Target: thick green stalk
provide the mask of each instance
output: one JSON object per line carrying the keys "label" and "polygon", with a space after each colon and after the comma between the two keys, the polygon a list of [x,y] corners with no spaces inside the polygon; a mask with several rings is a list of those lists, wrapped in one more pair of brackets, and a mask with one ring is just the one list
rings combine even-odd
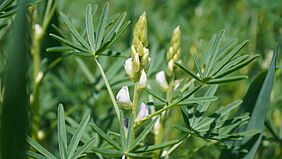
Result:
{"label": "thick green stalk", "polygon": [[122,120],[120,118],[120,111],[119,109],[113,93],[109,83],[103,69],[101,65],[95,57],[94,59],[99,69],[105,83],[107,89],[111,98],[113,104],[118,118],[118,121]]}

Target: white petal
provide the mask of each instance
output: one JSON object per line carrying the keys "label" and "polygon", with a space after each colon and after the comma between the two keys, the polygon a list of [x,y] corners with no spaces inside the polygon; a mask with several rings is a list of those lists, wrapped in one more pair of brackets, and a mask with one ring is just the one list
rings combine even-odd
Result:
{"label": "white petal", "polygon": [[132,65],[132,58],[128,58],[125,62],[124,67],[126,72],[130,78],[133,78]]}
{"label": "white petal", "polygon": [[123,86],[117,94],[116,98],[119,103],[122,104],[125,109],[130,109],[131,107],[131,102],[129,93],[128,86],[124,86],[124,88]]}
{"label": "white petal", "polygon": [[139,89],[142,89],[146,87],[147,80],[147,76],[143,68],[140,78],[139,83]]}
{"label": "white petal", "polygon": [[156,76],[156,81],[163,90],[167,90],[169,87],[166,79],[165,72],[163,71],[161,71],[157,73]]}
{"label": "white petal", "polygon": [[148,108],[144,103],[141,103],[140,108],[140,110],[137,117],[137,120],[141,120],[149,115]]}

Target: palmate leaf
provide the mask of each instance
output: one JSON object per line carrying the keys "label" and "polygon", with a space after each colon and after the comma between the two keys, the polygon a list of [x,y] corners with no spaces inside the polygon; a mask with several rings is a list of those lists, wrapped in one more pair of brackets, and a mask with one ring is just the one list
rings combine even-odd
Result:
{"label": "palmate leaf", "polygon": [[[248,40],[243,41],[238,45],[234,48],[234,46],[236,41],[232,41],[228,44],[223,49],[219,51],[220,44],[223,38],[224,30],[215,35],[211,39],[210,48],[208,54],[208,58],[206,66],[201,67],[197,58],[194,54],[192,54],[194,62],[197,68],[197,72],[195,72],[191,69],[180,63],[175,63],[175,65],[181,69],[189,75],[198,81],[204,84],[217,84],[228,83],[240,80],[247,79],[247,76],[238,75],[226,77],[232,73],[244,67],[249,64],[257,58],[259,57],[259,55],[255,55],[251,57],[247,55],[238,55],[239,51],[247,44]],[[202,72],[202,68],[205,68],[204,72]]]}
{"label": "palmate leaf", "polygon": [[[251,84],[245,97],[243,103],[237,113],[240,114],[247,112],[251,114],[250,120],[247,126],[241,129],[241,131],[247,130],[245,131],[256,130],[263,131],[264,127],[265,119],[269,103],[270,103],[270,96],[274,80],[274,76],[277,56],[278,52],[278,45],[275,49],[270,66],[266,74],[265,72],[260,73]],[[221,158],[225,158],[227,156],[232,159],[239,158],[249,159],[254,157],[258,147],[259,147],[262,137],[262,131],[261,133],[248,137],[244,138],[243,142],[231,142],[230,144],[234,146],[240,146],[240,149],[245,149],[249,152],[245,153],[237,151],[224,150],[221,155]]]}
{"label": "palmate leaf", "polygon": [[[86,28],[85,30],[81,35],[77,30],[71,22],[71,21],[64,13],[60,13],[63,22],[67,27],[71,34],[75,39],[75,41],[66,39],[68,38],[59,36],[54,34],[49,34],[58,41],[66,45],[71,48],[71,50],[67,49],[69,54],[86,57],[93,57],[101,54],[109,48],[121,35],[129,25],[130,21],[124,22],[125,20],[126,13],[121,14],[119,18],[116,21],[115,18],[109,18],[109,3],[107,2],[104,7],[100,18],[97,30],[95,30],[93,21],[93,17],[97,8],[93,9],[91,5],[88,5],[85,12]],[[62,48],[54,47],[52,48],[48,48],[47,51],[55,52],[56,51],[67,51]],[[101,56],[112,56],[109,54],[104,54]],[[57,29],[62,36],[61,29]],[[113,24],[112,28],[110,29],[107,28]],[[110,31],[106,33],[106,30]],[[84,37],[86,33],[86,39]],[[119,57],[121,56],[116,56]]]}
{"label": "palmate leaf", "polygon": [[130,151],[134,149],[148,134],[152,129],[159,118],[157,116],[156,118],[150,121],[150,122],[140,134],[136,139],[133,145],[131,146],[130,147]]}
{"label": "palmate leaf", "polygon": [[85,15],[86,23],[86,28],[88,41],[92,52],[95,52],[96,48],[96,45],[94,33],[93,17],[93,15],[92,6],[89,4],[88,3]]}
{"label": "palmate leaf", "polygon": [[[15,0],[4,0],[0,2],[0,18],[4,18],[10,16],[11,16],[16,13],[18,6],[18,4],[14,4]],[[25,3],[24,2],[25,7],[29,7],[38,3],[43,0],[30,0],[26,1],[24,1]]]}
{"label": "palmate leaf", "polygon": [[[73,123],[78,125],[78,126],[75,130],[72,126],[73,132],[72,130],[73,137],[72,137],[69,145],[67,145],[67,136],[66,131],[67,129],[65,123],[64,109],[62,104],[61,103],[58,107],[58,139],[60,159],[64,158],[67,159],[76,159],[80,157],[94,142],[96,138],[89,138],[89,140],[85,141],[83,146],[79,147],[78,148],[78,144],[81,140],[81,138],[87,126],[90,119],[90,115],[88,115],[84,116],[80,124],[79,125],[75,122],[73,120]],[[38,154],[27,150],[27,154],[32,157],[40,159],[46,158],[53,159],[58,159],[53,154],[48,151],[30,137],[27,137],[27,142],[41,154]],[[71,118],[67,120],[71,121]]]}
{"label": "palmate leaf", "polygon": [[90,115],[86,115],[82,120],[75,132],[70,142],[67,153],[68,153],[69,158],[73,155],[83,134],[90,119]]}
{"label": "palmate leaf", "polygon": [[[50,159],[57,159],[57,157],[56,157],[51,153],[35,141],[31,138],[32,137],[27,136],[27,142],[34,148],[39,152],[45,156],[46,157]],[[31,154],[34,155],[34,153]],[[30,154],[29,152],[28,154]]]}
{"label": "palmate leaf", "polygon": [[[243,124],[246,124],[246,122],[249,118],[248,113],[240,116],[236,116],[232,118],[227,118],[232,110],[239,106],[243,101],[238,100],[220,109],[209,115],[208,116],[205,112],[210,103],[211,102],[206,102],[207,105],[203,105],[204,108],[202,112],[196,107],[183,107],[181,108],[185,124],[186,124],[186,128],[177,125],[176,128],[189,134],[193,134],[197,136],[205,139],[222,140],[235,140],[242,139],[242,136],[231,132],[232,130],[237,129]],[[215,87],[210,87],[206,94],[214,94],[217,86]],[[201,108],[201,104],[197,107]]]}
{"label": "palmate leaf", "polygon": [[101,15],[98,27],[97,34],[96,46],[99,47],[101,45],[102,41],[102,40],[106,26],[108,18],[109,10],[109,2],[107,2],[104,7]]}

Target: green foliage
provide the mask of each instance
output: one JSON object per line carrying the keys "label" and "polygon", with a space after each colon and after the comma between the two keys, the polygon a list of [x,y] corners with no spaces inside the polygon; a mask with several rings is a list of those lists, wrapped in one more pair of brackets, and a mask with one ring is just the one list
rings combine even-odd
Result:
{"label": "green foliage", "polygon": [[[282,129],[281,98],[281,60],[278,50],[282,48],[279,41],[282,25],[281,20],[282,2],[275,0],[264,1],[256,0],[245,1],[241,0],[232,1],[214,0],[175,0],[171,1],[159,0],[138,1],[134,0],[104,1],[42,0],[2,0],[0,4],[0,116],[1,120],[0,131],[0,158],[26,158],[26,153],[29,158],[45,159],[50,158],[70,159],[81,158],[89,159],[94,158],[102,159],[115,158],[237,158],[272,159],[281,158]],[[31,24],[26,25],[24,19]],[[22,13],[24,7],[28,10]],[[25,137],[29,147],[24,142]],[[25,48],[31,50],[29,54]]]}
{"label": "green foliage", "polygon": [[[78,145],[89,121],[90,119],[90,115],[88,115],[84,116],[84,117],[79,125],[76,129],[68,145],[65,121],[64,109],[61,103],[58,107],[58,138],[60,157],[58,158],[64,159],[76,159],[82,157],[86,150],[94,143],[95,139],[94,137],[82,146],[78,147]],[[29,151],[26,153],[30,156],[39,159],[45,158],[56,159],[57,157],[43,147],[35,141],[30,137],[27,137],[27,142],[35,149],[42,154],[39,154]]]}

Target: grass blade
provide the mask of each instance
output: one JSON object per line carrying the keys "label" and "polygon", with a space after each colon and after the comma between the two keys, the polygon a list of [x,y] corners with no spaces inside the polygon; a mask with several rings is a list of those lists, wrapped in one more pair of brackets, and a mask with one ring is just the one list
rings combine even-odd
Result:
{"label": "grass blade", "polygon": [[111,145],[115,147],[117,149],[122,151],[122,149],[118,143],[117,143],[113,140],[105,133],[93,122],[92,121],[90,125],[93,130],[101,137],[105,140]]}
{"label": "grass blade", "polygon": [[68,40],[56,35],[51,33],[50,35],[49,33],[49,35],[58,41],[71,47],[80,51],[85,52],[89,52],[89,51],[82,47],[76,44],[75,44],[72,42]]}
{"label": "grass blade", "polygon": [[211,75],[213,76],[221,70],[232,58],[236,56],[239,51],[250,41],[246,40],[245,40],[236,47],[226,56],[221,60],[218,63],[215,67],[216,68],[212,71]]}
{"label": "grass blade", "polygon": [[90,119],[90,115],[86,115],[82,120],[75,132],[70,142],[68,149],[68,158],[71,158],[75,151],[82,136],[87,126]]}
{"label": "grass blade", "polygon": [[58,107],[58,136],[59,147],[60,157],[62,159],[67,159],[67,141],[66,130],[64,114],[64,109],[62,104],[61,103]]}
{"label": "grass blade", "polygon": [[94,136],[93,138],[78,149],[77,150],[74,154],[73,154],[71,159],[76,159],[77,158],[83,153],[92,145],[93,145],[94,142],[96,138]]}
{"label": "grass blade", "polygon": [[102,43],[103,37],[107,22],[108,18],[109,10],[109,2],[107,2],[104,7],[100,19],[97,32],[96,47],[99,48]]}
{"label": "grass blade", "polygon": [[128,129],[127,144],[127,149],[130,148],[134,141],[135,136],[134,132],[133,128],[134,130],[134,125],[135,119],[134,115],[131,115],[130,120],[129,118]]}
{"label": "grass blade", "polygon": [[29,156],[34,158],[37,159],[49,159],[46,157],[41,155],[34,152],[28,150],[27,152],[27,156],[28,154]]}
{"label": "grass blade", "polygon": [[115,33],[116,35],[121,26],[126,16],[126,12],[122,13],[122,14],[117,21],[111,30],[106,36],[104,41],[108,41],[108,40],[112,39],[112,35],[113,37]]}
{"label": "grass blade", "polygon": [[226,77],[215,79],[214,79],[207,81],[207,84],[219,84],[223,83],[232,82],[240,80],[248,79],[248,76],[244,75],[237,75],[239,76]]}
{"label": "grass blade", "polygon": [[201,68],[198,60],[194,53],[192,53],[194,62],[198,71],[198,72],[200,76],[200,78],[203,78],[203,76]]}
{"label": "grass blade", "polygon": [[120,140],[121,146],[123,149],[124,150],[128,149],[127,148],[127,143],[125,135],[125,131],[124,118],[123,112],[121,110],[120,115],[121,119],[119,124],[120,132]]}
{"label": "grass blade", "polygon": [[214,64],[215,60],[218,55],[219,51],[218,50],[222,39],[225,31],[223,29],[217,36],[215,40],[209,53],[209,61],[207,65],[207,69],[205,70],[204,75],[206,77],[208,77],[212,68],[212,67]]}
{"label": "grass blade", "polygon": [[86,23],[86,27],[88,42],[90,46],[92,52],[94,55],[96,48],[96,44],[94,34],[93,16],[92,11],[92,7],[90,3],[87,7],[85,15]]}
{"label": "grass blade", "polygon": [[195,79],[199,81],[201,81],[201,80],[198,76],[198,75],[188,68],[179,63],[175,63],[175,65],[182,69],[184,71]]}
{"label": "grass blade", "polygon": [[214,78],[219,78],[229,74],[237,70],[238,70],[247,65],[260,56],[258,55],[256,55],[252,57],[247,60],[244,60],[246,61],[239,63],[241,64],[236,65],[233,67],[220,74],[215,76]]}
{"label": "grass blade", "polygon": [[149,94],[158,99],[161,101],[166,103],[166,100],[155,93],[151,91],[153,90],[151,90],[147,88],[143,89]]}
{"label": "grass blade", "polygon": [[27,136],[27,141],[32,147],[45,156],[50,159],[57,159],[55,156],[43,147],[32,139],[31,137]]}
{"label": "grass blade", "polygon": [[130,148],[130,151],[134,149],[148,134],[154,126],[156,122],[158,119],[158,117],[157,117],[151,121],[141,133],[136,139],[134,143]]}
{"label": "grass blade", "polygon": [[67,16],[65,15],[61,12],[60,14],[62,18],[63,21],[72,34],[80,44],[86,48],[90,49],[89,48],[89,45],[88,44],[82,36],[83,35],[80,35],[78,31],[74,28],[73,24],[71,24],[71,23]]}

